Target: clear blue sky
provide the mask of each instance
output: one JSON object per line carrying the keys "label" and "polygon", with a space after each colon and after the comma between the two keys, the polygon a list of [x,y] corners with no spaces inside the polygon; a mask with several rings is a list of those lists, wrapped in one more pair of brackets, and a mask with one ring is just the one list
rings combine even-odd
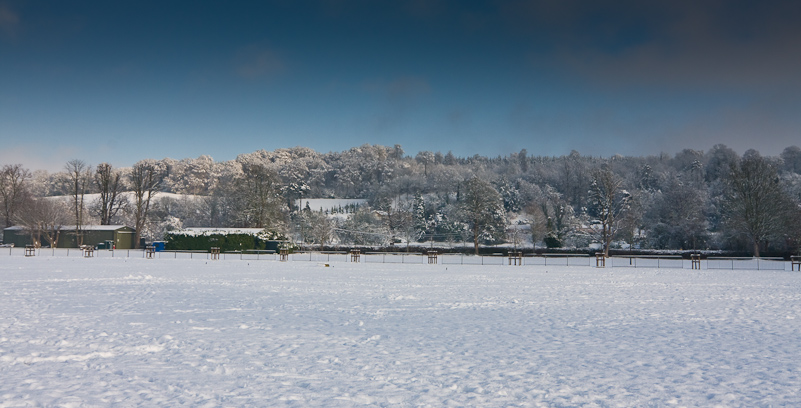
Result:
{"label": "clear blue sky", "polygon": [[125,167],[143,158],[186,158],[207,154],[220,162],[259,149],[306,146],[322,152],[343,150],[366,143],[403,146],[408,155],[423,150],[451,152],[459,156],[508,154],[524,148],[532,155],[563,155],[573,150],[592,155],[673,153],[684,148],[703,149],[722,142],[738,151],[753,148],[772,155],[801,140],[801,1],[744,2],[646,1],[597,2],[593,1],[474,1],[418,0],[378,1],[52,1],[0,0],[0,164],[21,163],[32,169],[60,170],[70,158]]}

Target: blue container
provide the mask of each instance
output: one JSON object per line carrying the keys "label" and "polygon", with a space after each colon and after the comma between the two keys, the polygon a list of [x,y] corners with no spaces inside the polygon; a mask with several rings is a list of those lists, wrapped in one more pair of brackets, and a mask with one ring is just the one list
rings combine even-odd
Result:
{"label": "blue container", "polygon": [[154,250],[157,252],[161,252],[165,250],[165,242],[163,241],[155,241],[153,242]]}

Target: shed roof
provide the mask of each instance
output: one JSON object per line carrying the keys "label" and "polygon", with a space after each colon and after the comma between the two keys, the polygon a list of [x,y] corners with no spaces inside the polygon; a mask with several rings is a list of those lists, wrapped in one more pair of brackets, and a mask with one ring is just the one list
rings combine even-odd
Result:
{"label": "shed roof", "polygon": [[[122,229],[128,229],[132,230],[134,228],[123,225],[85,225],[80,228],[85,231],[114,231]],[[73,231],[77,229],[77,225],[63,225],[58,228],[63,231]],[[25,230],[28,228],[24,226],[14,226],[3,229],[5,231],[14,231]]]}

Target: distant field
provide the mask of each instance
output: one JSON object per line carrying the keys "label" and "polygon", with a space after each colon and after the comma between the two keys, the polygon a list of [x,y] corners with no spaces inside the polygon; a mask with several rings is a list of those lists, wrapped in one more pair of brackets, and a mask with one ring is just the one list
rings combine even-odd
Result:
{"label": "distant field", "polygon": [[320,211],[318,210],[329,211],[335,208],[344,207],[349,204],[362,205],[367,203],[367,199],[298,199],[300,209],[301,208],[305,208],[307,203],[309,204],[309,208],[314,211]]}

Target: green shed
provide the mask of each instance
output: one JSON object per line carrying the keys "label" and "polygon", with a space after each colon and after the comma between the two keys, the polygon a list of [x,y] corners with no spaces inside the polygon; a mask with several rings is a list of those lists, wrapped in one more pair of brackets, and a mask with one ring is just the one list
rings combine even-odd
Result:
{"label": "green shed", "polygon": [[[130,227],[122,225],[87,225],[81,227],[82,241],[84,245],[98,246],[100,244],[104,244],[108,241],[112,241],[115,248],[120,249],[133,249],[133,238],[135,230]],[[13,244],[18,247],[22,247],[32,244],[36,239],[42,245],[48,245],[47,241],[44,237],[44,233],[36,231],[31,231],[28,227],[15,226],[4,229],[4,244]],[[57,247],[62,248],[75,248],[79,246],[80,240],[75,226],[62,226],[57,229],[58,233]]]}

